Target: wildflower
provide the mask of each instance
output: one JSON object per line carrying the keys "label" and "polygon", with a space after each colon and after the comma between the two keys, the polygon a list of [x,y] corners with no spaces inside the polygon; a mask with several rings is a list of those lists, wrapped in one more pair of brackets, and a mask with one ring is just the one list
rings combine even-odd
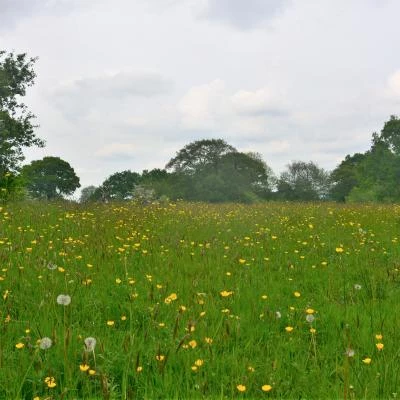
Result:
{"label": "wildflower", "polygon": [[337,252],[335,253],[341,253],[345,250],[341,247],[336,247],[335,251]]}
{"label": "wildflower", "polygon": [[369,365],[371,363],[372,359],[368,357],[367,357],[363,359],[362,362],[367,365]]}
{"label": "wildflower", "polygon": [[208,337],[205,337],[204,340],[207,344],[212,344],[213,343],[213,339]]}
{"label": "wildflower", "polygon": [[293,331],[294,328],[292,326],[289,326],[285,327],[286,332],[290,332],[289,333]]}
{"label": "wildflower", "polygon": [[127,319],[128,318],[124,315],[122,315],[121,318],[122,321],[126,321]]}
{"label": "wildflower", "polygon": [[345,354],[348,357],[354,357],[355,353],[355,351],[353,349],[349,348],[347,348]]}
{"label": "wildflower", "polygon": [[176,293],[174,293],[170,294],[167,298],[166,297],[164,301],[166,304],[170,304],[173,301],[177,300],[177,298],[178,298]]}
{"label": "wildflower", "polygon": [[267,384],[265,385],[264,385],[261,387],[262,391],[267,392],[271,391],[272,390],[272,386]]}
{"label": "wildflower", "polygon": [[59,305],[61,305],[68,306],[71,302],[71,297],[68,295],[61,294],[57,296],[57,300],[56,300]]}
{"label": "wildflower", "polygon": [[281,315],[280,311],[276,311],[275,314],[276,318],[279,319],[280,319],[282,315]]}
{"label": "wildflower", "polygon": [[310,314],[309,313],[306,317],[306,321],[309,323],[312,323],[315,319],[314,315]]}
{"label": "wildflower", "polygon": [[47,267],[49,270],[53,270],[57,269],[57,265],[51,262],[48,262]]}
{"label": "wildflower", "polygon": [[301,293],[297,291],[296,291],[293,293],[296,298],[297,296],[297,298],[301,296]]}
{"label": "wildflower", "polygon": [[240,264],[242,264],[246,263],[246,260],[244,259],[239,258],[241,259],[238,260]]}
{"label": "wildflower", "polygon": [[255,368],[251,366],[247,366],[249,367],[247,368],[250,373],[251,371],[251,373],[255,372]]}
{"label": "wildflower", "polygon": [[45,350],[49,349],[52,345],[52,340],[48,337],[44,337],[40,340],[39,345],[40,349]]}
{"label": "wildflower", "polygon": [[353,286],[355,290],[361,290],[362,286],[359,284],[354,284],[354,286]]}
{"label": "wildflower", "polygon": [[44,381],[47,385],[50,388],[54,388],[56,386],[56,382],[54,377],[46,377],[44,380]]}
{"label": "wildflower", "polygon": [[20,342],[18,343],[14,346],[18,349],[22,349],[25,345],[24,343]]}
{"label": "wildflower", "polygon": [[80,371],[85,372],[89,370],[90,368],[91,367],[87,364],[82,364],[79,366],[80,370]]}
{"label": "wildflower", "polygon": [[142,366],[137,366],[136,371],[137,372],[142,372],[143,368]]}
{"label": "wildflower", "polygon": [[382,340],[383,339],[383,335],[379,333],[380,334],[376,334],[375,337],[377,340]]}
{"label": "wildflower", "polygon": [[223,297],[228,297],[232,295],[233,293],[233,291],[228,291],[224,290],[220,292],[220,295]]}
{"label": "wildflower", "polygon": [[309,332],[310,330],[310,333],[315,334],[316,333],[316,329],[314,328],[310,328]]}
{"label": "wildflower", "polygon": [[95,375],[96,371],[92,369],[89,369],[88,374],[91,375]]}
{"label": "wildflower", "polygon": [[112,320],[108,320],[107,323],[108,326],[113,326],[115,323],[116,322]]}
{"label": "wildflower", "polygon": [[237,390],[240,392],[245,392],[246,390],[246,386],[241,384],[237,385]]}
{"label": "wildflower", "polygon": [[198,367],[202,366],[204,362],[202,359],[197,359],[194,364]]}
{"label": "wildflower", "polygon": [[376,348],[380,351],[384,348],[384,344],[380,342],[378,343],[376,343]]}
{"label": "wildflower", "polygon": [[196,372],[198,369],[199,368],[195,365],[194,365],[192,366],[191,367],[192,371]]}
{"label": "wildflower", "polygon": [[267,295],[263,295],[260,297],[264,300],[265,300],[269,297]]}
{"label": "wildflower", "polygon": [[164,361],[165,357],[165,356],[160,354],[156,356],[156,360],[162,362],[160,361]]}
{"label": "wildflower", "polygon": [[197,348],[197,344],[196,340],[192,340],[188,343],[189,345],[193,350],[196,346]]}
{"label": "wildflower", "polygon": [[311,308],[307,308],[306,311],[307,314],[314,314],[315,312],[315,310]]}
{"label": "wildflower", "polygon": [[84,339],[85,346],[86,348],[84,349],[88,352],[90,352],[94,351],[97,342],[96,339],[93,337],[88,337]]}

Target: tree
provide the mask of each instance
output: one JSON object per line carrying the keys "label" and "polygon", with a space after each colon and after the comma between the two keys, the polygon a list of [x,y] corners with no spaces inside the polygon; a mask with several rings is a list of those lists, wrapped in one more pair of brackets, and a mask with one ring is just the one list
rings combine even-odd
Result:
{"label": "tree", "polygon": [[141,179],[140,174],[128,170],[120,172],[117,172],[108,177],[101,185],[97,192],[101,193],[100,197],[103,201],[116,200],[125,200],[129,199],[133,197],[133,191],[136,186],[140,183]]}
{"label": "tree", "polygon": [[80,185],[79,179],[72,168],[69,163],[57,157],[46,157],[41,160],[32,161],[29,165],[25,165],[21,171],[21,175],[25,181],[26,187],[30,195],[34,198],[51,200],[64,197],[62,195],[71,195]]}
{"label": "tree", "polygon": [[385,123],[380,135],[374,134],[373,137],[373,143],[380,141],[384,142],[393,153],[400,155],[400,120],[396,115],[391,115],[389,121],[385,122]]}
{"label": "tree", "polygon": [[97,189],[97,187],[92,185],[85,187],[81,190],[80,203],[85,203],[92,200],[93,197]]}
{"label": "tree", "polygon": [[37,146],[44,147],[44,142],[35,135],[34,130],[36,127],[33,123],[35,117],[32,113],[28,111],[26,105],[20,101],[21,97],[25,96],[27,87],[33,86],[36,75],[33,69],[36,58],[27,58],[26,54],[8,54],[4,51],[0,51],[0,176],[8,172],[16,171],[20,163],[24,158],[22,151],[25,147]]}
{"label": "tree", "polygon": [[168,194],[172,198],[182,197],[187,200],[217,202],[230,201],[249,202],[270,197],[274,186],[274,175],[259,153],[247,153],[239,152],[232,146],[221,139],[206,139],[189,143],[174,156],[165,167],[174,171],[168,176],[169,189],[173,188],[175,194]]}
{"label": "tree", "polygon": [[183,148],[167,163],[166,168],[174,171],[180,173],[192,174],[198,172],[206,167],[212,167],[217,170],[221,156],[237,151],[234,147],[228,144],[223,139],[205,139],[190,143]]}
{"label": "tree", "polygon": [[357,168],[357,185],[353,187],[347,198],[350,202],[364,202],[368,201],[379,202],[392,202],[400,200],[400,156],[392,151],[390,144],[374,134],[372,145],[370,150],[366,152],[362,161]]}
{"label": "tree", "polygon": [[285,171],[281,174],[277,184],[278,192],[278,197],[287,200],[298,200],[309,201],[325,199],[328,197],[329,189],[329,174],[324,170],[311,161],[307,163],[302,161],[294,161],[287,166],[287,171]]}
{"label": "tree", "polygon": [[332,184],[330,192],[330,196],[334,201],[344,202],[351,191],[355,187],[359,184],[360,176],[360,166],[363,161],[366,157],[366,155],[361,153],[355,153],[353,156],[346,155],[345,159],[332,171],[331,176],[331,182]]}

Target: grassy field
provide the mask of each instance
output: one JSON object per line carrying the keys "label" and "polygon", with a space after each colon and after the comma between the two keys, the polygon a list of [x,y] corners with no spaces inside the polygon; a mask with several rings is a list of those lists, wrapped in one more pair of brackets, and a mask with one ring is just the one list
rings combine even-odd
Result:
{"label": "grassy field", "polygon": [[0,207],[0,399],[189,399],[200,398],[387,399],[400,397],[400,206],[345,206],[330,204],[205,205],[181,203],[143,207],[135,205],[90,205],[22,203]]}

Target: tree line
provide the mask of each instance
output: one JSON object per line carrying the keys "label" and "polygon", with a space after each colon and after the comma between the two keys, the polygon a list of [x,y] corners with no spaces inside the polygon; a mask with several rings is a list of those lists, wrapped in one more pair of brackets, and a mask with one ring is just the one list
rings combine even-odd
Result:
{"label": "tree line", "polygon": [[[384,125],[380,133],[373,133],[370,149],[364,153],[349,155],[332,171],[325,170],[312,161],[292,161],[282,173],[277,176],[257,152],[242,152],[222,139],[202,139],[188,144],[178,151],[163,168],[143,171],[139,173],[128,170],[117,172],[107,177],[101,185],[82,188],[80,201],[120,201],[133,199],[144,202],[162,199],[215,202],[251,202],[267,200],[287,200],[308,201],[331,200],[342,202],[398,202],[400,198],[400,119],[393,115]],[[52,200],[64,198],[74,193],[81,181],[70,164],[58,157],[46,157],[21,166],[24,159],[23,149],[34,146],[43,147],[46,143],[35,135],[35,117],[21,100],[27,88],[33,85],[36,75],[33,68],[36,58],[28,58],[26,54],[17,54],[0,51],[0,200],[27,198]]]}

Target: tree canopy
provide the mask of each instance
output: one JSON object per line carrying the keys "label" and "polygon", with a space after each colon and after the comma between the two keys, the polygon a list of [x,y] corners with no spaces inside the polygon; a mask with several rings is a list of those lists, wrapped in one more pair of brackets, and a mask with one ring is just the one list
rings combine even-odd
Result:
{"label": "tree canopy", "polygon": [[21,171],[21,174],[26,183],[25,184],[29,194],[34,198],[52,200],[60,198],[66,195],[71,195],[76,189],[80,187],[80,180],[76,175],[74,170],[69,163],[57,157],[45,157],[41,160],[32,161],[30,164],[24,166]]}
{"label": "tree canopy", "polygon": [[23,153],[23,148],[27,147],[36,146],[42,147],[45,143],[35,135],[34,131],[36,127],[33,122],[35,117],[27,108],[27,106],[20,100],[26,93],[26,89],[34,84],[34,80],[36,76],[33,68],[36,58],[28,58],[26,54],[17,54],[0,51],[0,172],[16,171],[20,163],[24,158]]}

